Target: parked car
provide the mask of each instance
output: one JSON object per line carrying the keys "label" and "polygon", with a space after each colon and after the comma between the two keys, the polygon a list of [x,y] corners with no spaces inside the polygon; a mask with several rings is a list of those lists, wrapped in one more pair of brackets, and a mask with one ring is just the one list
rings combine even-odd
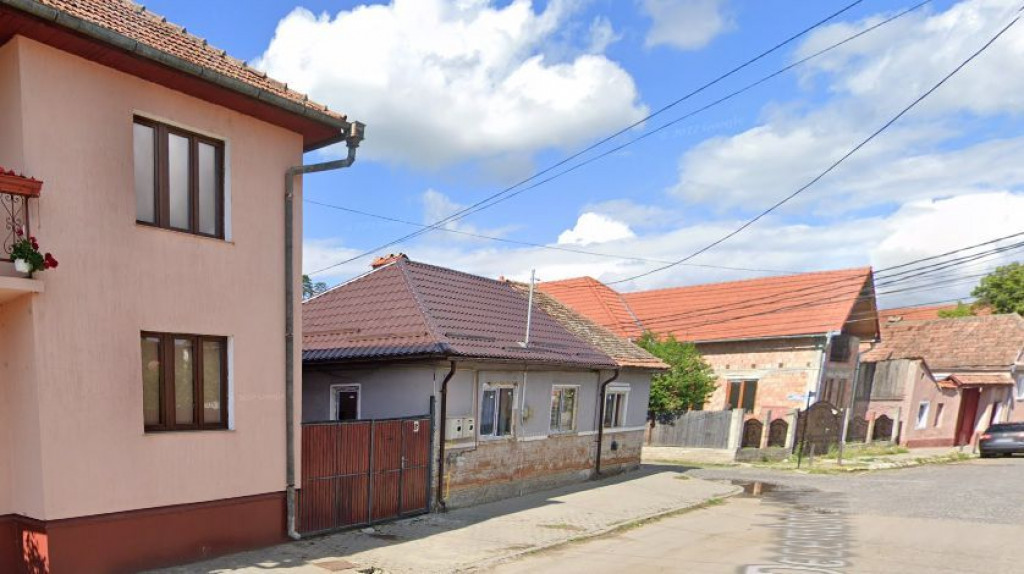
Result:
{"label": "parked car", "polygon": [[1015,453],[1024,453],[1024,423],[1004,423],[991,425],[980,437],[979,449],[982,458],[987,458],[999,455],[1011,455]]}

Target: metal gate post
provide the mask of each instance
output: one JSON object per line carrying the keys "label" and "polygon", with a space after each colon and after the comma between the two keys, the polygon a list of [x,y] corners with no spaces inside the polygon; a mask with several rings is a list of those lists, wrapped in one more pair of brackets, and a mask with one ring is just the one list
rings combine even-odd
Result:
{"label": "metal gate post", "polygon": [[402,516],[404,513],[403,497],[404,491],[404,473],[406,457],[406,425],[408,421],[403,420],[401,423],[400,460],[398,491],[398,517]]}
{"label": "metal gate post", "polygon": [[431,493],[435,469],[434,456],[434,442],[436,429],[435,420],[436,397],[432,394],[429,400],[429,427],[430,431],[428,451],[426,486],[426,506],[425,511],[430,513],[431,507]]}
{"label": "metal gate post", "polygon": [[371,420],[370,429],[370,445],[368,457],[368,484],[367,503],[368,507],[367,514],[367,524],[373,524],[373,490],[374,474],[373,470],[375,459],[375,420]]}

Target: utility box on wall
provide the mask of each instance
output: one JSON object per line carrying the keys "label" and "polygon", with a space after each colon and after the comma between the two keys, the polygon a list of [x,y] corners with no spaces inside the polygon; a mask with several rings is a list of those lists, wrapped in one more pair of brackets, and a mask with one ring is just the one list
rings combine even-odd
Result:
{"label": "utility box on wall", "polygon": [[475,417],[449,417],[446,421],[446,432],[445,437],[446,441],[453,441],[465,439],[471,439],[475,438]]}

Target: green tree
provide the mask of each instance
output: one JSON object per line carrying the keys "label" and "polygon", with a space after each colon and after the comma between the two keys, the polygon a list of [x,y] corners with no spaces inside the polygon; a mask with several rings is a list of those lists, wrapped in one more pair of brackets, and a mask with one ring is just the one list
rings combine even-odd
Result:
{"label": "green tree", "polygon": [[650,332],[646,332],[637,342],[637,344],[669,365],[670,370],[655,375],[652,380],[649,407],[649,420],[668,420],[685,411],[701,409],[708,398],[717,386],[717,379],[711,367],[692,343],[678,341],[671,335],[666,338],[661,338]]}
{"label": "green tree", "polygon": [[995,313],[1015,313],[1024,314],[1024,266],[1020,263],[1013,263],[998,268],[994,271],[981,279],[980,284],[972,291],[972,295],[978,299],[978,303],[990,306]]}
{"label": "green tree", "polygon": [[327,283],[321,282],[313,283],[310,277],[304,274],[302,277],[303,291],[303,299],[307,299],[324,292],[328,289]]}
{"label": "green tree", "polygon": [[954,318],[972,316],[976,314],[974,306],[958,301],[956,308],[939,310],[937,315],[941,318]]}

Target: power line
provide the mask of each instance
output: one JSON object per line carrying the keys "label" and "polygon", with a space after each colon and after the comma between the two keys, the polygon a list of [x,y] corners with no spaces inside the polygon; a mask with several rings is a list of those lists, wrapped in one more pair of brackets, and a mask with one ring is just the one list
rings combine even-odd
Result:
{"label": "power line", "polygon": [[[668,260],[664,260],[612,254],[555,245],[548,245],[487,235],[445,227],[440,227],[435,230],[481,239],[510,244],[578,254],[630,261],[635,261],[657,263],[668,263]],[[338,210],[386,221],[424,228],[430,228],[430,225],[393,217],[307,199],[303,202],[331,209]],[[739,271],[783,274],[800,273],[797,271],[785,270],[761,269],[705,264],[690,263],[686,266]]]}
{"label": "power line", "polygon": [[985,51],[1008,30],[1018,22],[1020,18],[1020,13],[981,47],[935,84],[870,135],[846,153],[806,184],[774,204],[726,235],[687,256],[672,263],[626,278],[608,283],[610,285],[635,280],[679,265],[713,248],[738,234],[791,200],[821,180],[917,106],[977,57]]}
{"label": "power line", "polygon": [[[437,228],[453,220],[490,206],[489,202],[518,188],[582,156],[655,117],[728,78],[832,20],[861,3],[864,0],[856,0],[825,18],[799,32],[752,58],[637,121],[587,147],[508,187],[433,223],[427,228],[416,231],[366,251],[360,254],[310,273],[317,274],[367,256]],[[753,87],[797,65],[826,52],[931,2],[931,0],[925,0],[904,12],[871,27],[765,78],[716,103],[721,102]],[[578,165],[555,176],[559,177],[589,163],[590,161]],[[527,189],[531,189],[555,178],[550,178]]]}

